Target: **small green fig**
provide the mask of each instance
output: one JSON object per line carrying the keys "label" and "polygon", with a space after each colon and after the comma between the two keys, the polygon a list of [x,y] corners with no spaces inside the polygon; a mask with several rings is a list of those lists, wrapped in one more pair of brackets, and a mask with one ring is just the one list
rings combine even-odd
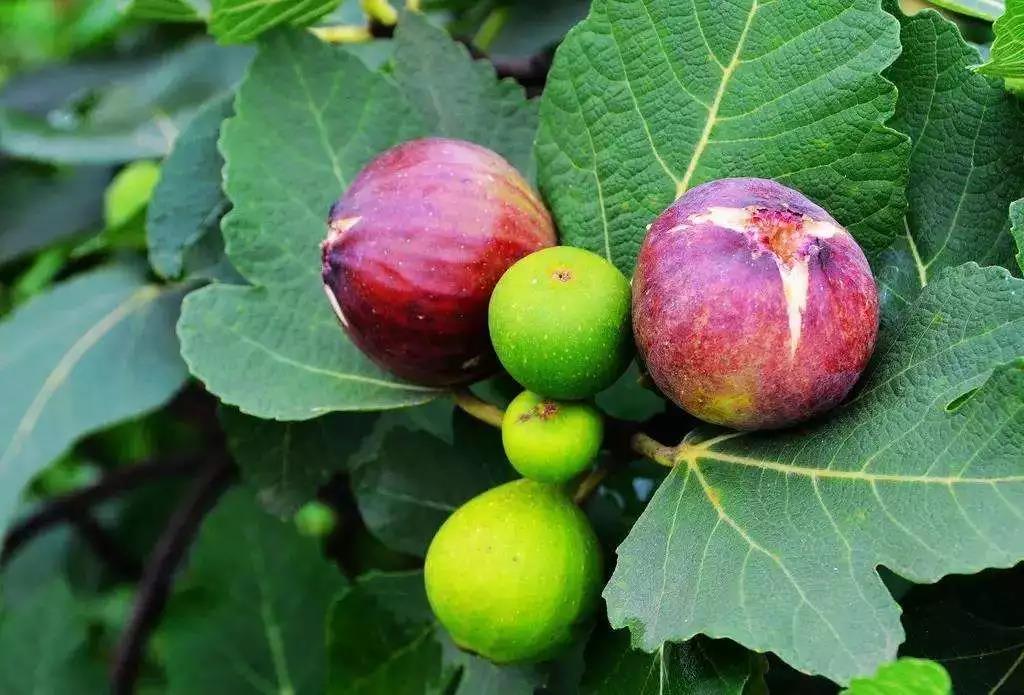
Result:
{"label": "small green fig", "polygon": [[587,468],[599,452],[603,436],[603,417],[595,407],[587,403],[556,401],[544,398],[530,391],[524,391],[511,402],[505,413],[502,424],[502,438],[506,454],[515,469],[526,478],[553,484],[566,482]]}
{"label": "small green fig", "polygon": [[604,258],[582,249],[562,246],[537,251],[516,262],[500,279],[490,300],[489,313],[490,336],[499,359],[510,375],[526,388],[547,397],[572,400],[589,397],[611,385],[625,370],[634,351],[630,319],[630,286],[623,274]]}
{"label": "small green fig", "polygon": [[540,661],[552,657],[571,642],[597,606],[602,576],[602,561],[599,543],[586,517],[559,488],[523,478],[486,491],[458,508],[439,529],[427,552],[424,571],[427,596],[434,613],[459,647],[499,663]]}

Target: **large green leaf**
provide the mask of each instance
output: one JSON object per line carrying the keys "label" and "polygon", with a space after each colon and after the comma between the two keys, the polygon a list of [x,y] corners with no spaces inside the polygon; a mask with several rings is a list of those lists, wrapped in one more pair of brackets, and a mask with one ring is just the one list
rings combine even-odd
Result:
{"label": "large green leaf", "polygon": [[169,151],[179,131],[192,117],[201,104],[235,84],[252,55],[248,48],[226,48],[205,41],[192,43],[168,55],[143,74],[134,75],[105,87],[82,116],[76,115],[73,102],[68,108],[43,118],[8,109],[0,109],[0,150],[20,157],[60,163],[116,163],[145,158],[161,157]]}
{"label": "large green leaf", "polygon": [[855,679],[842,695],[950,695],[952,691],[950,677],[942,666],[930,660],[907,658],[903,658],[881,666],[873,677]]}
{"label": "large green leaf", "polygon": [[98,228],[102,225],[102,195],[111,177],[111,170],[106,167],[83,167],[62,171],[51,171],[47,168],[21,163],[0,162],[0,264],[69,237]]}
{"label": "large green leaf", "polygon": [[226,495],[203,524],[185,580],[190,590],[178,599],[202,598],[203,611],[193,610],[190,620],[178,620],[160,636],[171,693],[230,695],[234,693],[315,693],[324,691],[327,665],[323,643],[326,611],[347,582],[313,540],[298,535],[293,525],[282,523],[257,507],[249,491],[239,489]]}
{"label": "large green leaf", "polygon": [[849,227],[871,258],[890,244],[903,216],[906,157],[910,147],[904,137],[881,125],[892,113],[897,92],[879,74],[900,52],[897,22],[872,0],[793,0],[732,2],[651,0],[626,2],[596,0],[587,19],[570,32],[558,50],[543,99],[537,149],[540,183],[567,243],[588,248],[611,259],[629,275],[648,224],[676,197],[698,183],[729,176],[769,177],[804,191]]}
{"label": "large green leaf", "polygon": [[455,412],[453,443],[449,443],[420,429],[413,429],[408,425],[398,424],[385,435],[374,459],[360,466],[353,474],[352,483],[361,514],[371,532],[392,548],[412,554],[423,555],[437,529],[458,506],[483,491],[512,479],[515,473],[505,458],[498,431],[469,418],[460,412]]}
{"label": "large green leaf", "polygon": [[799,670],[825,675],[841,683],[873,672],[880,663],[893,659],[903,636],[898,609],[875,570],[880,563],[911,581],[930,582],[950,573],[971,573],[986,567],[1012,565],[1024,556],[1024,475],[1019,454],[1024,446],[1024,363],[1012,361],[1024,354],[1024,283],[1002,269],[968,265],[946,270],[928,284],[897,328],[883,335],[871,369],[854,398],[828,420],[791,432],[752,434],[694,431],[677,451],[676,464],[618,551],[618,565],[605,591],[612,626],[630,626],[636,645],[652,651],[666,641],[683,641],[698,633],[729,637],[757,651],[773,651]]}
{"label": "large green leaf", "polygon": [[305,26],[331,11],[339,4],[339,0],[264,0],[260,2],[249,0],[212,0],[212,15],[208,29],[223,43],[238,43],[250,41],[273,27],[281,25]]}
{"label": "large green leaf", "polygon": [[161,168],[161,177],[155,189],[147,211],[146,228],[150,262],[156,273],[165,278],[178,278],[186,268],[186,261],[193,261],[187,265],[195,266],[196,250],[203,238],[209,235],[219,237],[219,221],[230,205],[221,189],[221,171],[223,160],[217,148],[221,124],[233,111],[231,93],[216,97],[203,106],[182,132]]}
{"label": "large green leaf", "polygon": [[979,73],[1010,79],[1024,79],[1024,0],[1008,0],[1005,13],[994,23],[995,38],[988,61],[977,69]]}
{"label": "large green leaf", "polygon": [[928,0],[929,4],[960,14],[990,21],[994,20],[1004,13],[1005,7],[1005,0]]}
{"label": "large green leaf", "polygon": [[581,695],[690,695],[695,692],[704,695],[742,695],[754,692],[764,692],[763,674],[765,670],[764,658],[725,640],[715,640],[699,637],[682,644],[666,643],[651,654],[632,649],[628,633],[604,628],[595,633],[588,644],[586,654],[587,668],[581,688]]}
{"label": "large green leaf", "polygon": [[63,579],[51,579],[47,583],[37,588],[27,600],[0,615],[0,692],[7,694],[60,695],[74,693],[83,695],[106,692],[101,669],[84,658],[88,626],[80,608]]}
{"label": "large green leaf", "polygon": [[885,256],[879,278],[887,308],[903,310],[928,280],[943,268],[973,260],[985,265],[998,264],[1015,270],[1014,247],[1005,210],[1024,190],[1024,110],[1016,99],[1004,91],[998,81],[974,74],[969,67],[978,62],[978,51],[964,41],[956,27],[931,10],[906,18],[890,3],[890,7],[900,19],[903,54],[886,74],[900,91],[892,126],[911,137],[913,145],[907,194],[909,206],[901,237]]}
{"label": "large green leaf", "polygon": [[22,490],[31,478],[81,436],[157,407],[170,398],[187,378],[173,330],[183,289],[148,285],[142,271],[115,265],[74,278],[26,304],[0,325],[0,377],[3,405],[0,409],[0,528],[6,526]]}
{"label": "large green leaf", "polygon": [[139,19],[167,22],[183,22],[206,21],[210,14],[210,5],[209,0],[128,0],[124,10],[129,16]]}
{"label": "large green leaf", "polygon": [[314,497],[319,487],[328,481],[333,474],[348,470],[352,457],[372,428],[375,415],[356,413],[332,414],[302,422],[282,422],[263,420],[245,415],[231,408],[224,408],[221,414],[221,422],[227,434],[229,446],[244,478],[258,491],[261,503],[273,512],[282,516],[290,515]]}
{"label": "large green leaf", "polygon": [[334,410],[367,410],[391,408],[430,401],[437,391],[399,382],[372,364],[346,339],[322,293],[318,245],[324,236],[327,211],[362,166],[379,151],[423,132],[420,121],[396,88],[386,77],[369,71],[360,60],[305,33],[281,31],[266,38],[236,98],[235,115],[222,127],[221,148],[225,158],[225,187],[234,208],[224,219],[223,230],[231,263],[258,288],[213,285],[188,296],[179,327],[184,357],[192,370],[222,400],[258,417],[292,420],[310,419]]}
{"label": "large green leaf", "polygon": [[394,74],[403,92],[421,113],[431,133],[444,136],[469,140],[488,147],[502,155],[527,176],[533,176],[532,147],[537,129],[537,104],[526,99],[522,88],[512,80],[497,81],[493,65],[488,61],[472,61],[465,46],[452,41],[445,31],[432,25],[421,14],[409,12],[403,15],[395,36]]}

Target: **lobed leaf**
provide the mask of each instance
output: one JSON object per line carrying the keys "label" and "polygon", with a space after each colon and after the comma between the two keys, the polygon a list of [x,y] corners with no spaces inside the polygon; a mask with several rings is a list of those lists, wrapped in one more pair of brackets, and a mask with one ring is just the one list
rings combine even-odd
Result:
{"label": "lobed leaf", "polygon": [[928,0],[929,4],[963,15],[990,21],[997,19],[1005,10],[1005,0]]}
{"label": "lobed leaf", "polygon": [[630,627],[635,644],[649,651],[699,633],[733,639],[756,651],[773,651],[796,668],[844,683],[894,658],[903,635],[898,608],[874,569],[881,564],[913,582],[933,582],[945,575],[1014,564],[1024,558],[1024,475],[1019,454],[1024,446],[1024,362],[1013,362],[1024,353],[1024,283],[1002,269],[967,265],[946,270],[926,286],[899,326],[883,334],[873,365],[853,399],[829,419],[791,432],[741,434],[698,430],[679,447],[676,464],[618,551],[618,565],[604,593],[613,627]]}
{"label": "lobed leaf", "polygon": [[257,417],[291,420],[309,419],[331,411],[385,409],[425,402],[436,396],[437,391],[400,382],[373,365],[345,337],[324,297],[320,278],[319,245],[324,235],[327,211],[362,166],[379,151],[423,132],[420,120],[391,81],[367,69],[360,60],[305,33],[281,31],[266,37],[235,101],[235,116],[225,123],[221,136],[226,191],[234,206],[224,220],[222,229],[231,263],[257,288],[214,284],[188,296],[179,326],[183,355],[190,368],[221,400]]}
{"label": "lobed leaf", "polygon": [[298,535],[293,525],[284,524],[260,510],[247,491],[236,490],[226,494],[204,523],[193,551],[186,580],[192,591],[198,593],[207,609],[190,620],[179,619],[161,633],[170,693],[243,693],[262,692],[291,693],[324,692],[327,664],[322,638],[327,610],[335,596],[347,583],[313,540]]}
{"label": "lobed leaf", "polygon": [[16,507],[22,489],[41,470],[81,436],[160,406],[177,391],[187,378],[173,330],[184,288],[149,285],[141,271],[127,267],[110,266],[66,281],[18,309],[0,325],[0,381],[3,385],[3,406],[0,410],[0,528],[5,527]]}
{"label": "lobed leaf", "polygon": [[1022,271],[1024,271],[1024,198],[1013,203],[1010,208],[1011,233],[1016,243],[1017,249],[1016,259],[1018,264]]}
{"label": "lobed leaf", "polygon": [[186,268],[186,259],[193,260],[197,246],[205,236],[219,236],[219,221],[230,206],[221,188],[221,169],[224,161],[216,147],[221,125],[233,112],[233,95],[225,94],[213,98],[203,106],[182,132],[161,168],[161,176],[148,207],[146,225],[150,264],[158,275],[166,279],[178,278]]}
{"label": "lobed leaf", "polygon": [[890,245],[904,210],[905,161],[910,148],[904,137],[882,125],[892,115],[896,89],[878,74],[900,54],[897,22],[872,0],[833,0],[810,3],[799,0],[734,0],[727,3],[597,0],[586,20],[571,30],[557,52],[543,99],[537,149],[540,183],[566,242],[603,254],[630,275],[647,226],[671,202],[695,184],[730,176],[761,176],[793,186],[819,202],[852,231],[871,258]]}
{"label": "lobed leaf", "polygon": [[973,260],[983,265],[998,264],[1015,271],[1014,248],[1005,211],[1024,189],[1024,110],[1016,99],[1004,91],[996,80],[974,74],[970,67],[978,61],[978,51],[963,40],[956,26],[930,10],[905,18],[892,1],[888,6],[900,20],[903,54],[885,74],[899,89],[896,111],[890,124],[913,140],[907,196],[909,205],[898,242],[884,254],[879,280],[888,313],[903,311],[926,283],[942,269]]}
{"label": "lobed leaf", "polygon": [[977,71],[982,74],[1009,79],[1024,79],[1024,0],[1008,0],[1005,11],[994,23],[995,40],[992,45],[989,58],[986,63],[978,67]]}
{"label": "lobed leaf", "polygon": [[502,155],[528,178],[533,174],[532,148],[537,129],[537,102],[527,100],[522,88],[510,78],[498,82],[493,64],[485,60],[473,61],[464,45],[452,41],[443,29],[435,27],[419,13],[405,12],[395,32],[394,76],[403,93],[422,115],[427,128],[432,134],[468,140],[486,146]]}

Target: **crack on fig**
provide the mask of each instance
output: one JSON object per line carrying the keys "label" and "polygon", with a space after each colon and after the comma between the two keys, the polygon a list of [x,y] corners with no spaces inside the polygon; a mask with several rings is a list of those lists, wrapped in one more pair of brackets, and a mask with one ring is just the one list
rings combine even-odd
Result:
{"label": "crack on fig", "polygon": [[549,400],[544,400],[527,412],[519,416],[518,421],[524,423],[536,417],[543,421],[551,420],[559,411],[559,406],[556,402]]}

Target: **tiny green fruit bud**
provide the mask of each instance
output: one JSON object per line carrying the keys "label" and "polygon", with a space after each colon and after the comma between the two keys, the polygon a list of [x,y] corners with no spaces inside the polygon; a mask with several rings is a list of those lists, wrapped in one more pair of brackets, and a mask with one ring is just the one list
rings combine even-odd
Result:
{"label": "tiny green fruit bud", "polygon": [[515,469],[524,477],[547,483],[562,483],[571,479],[589,466],[599,452],[603,436],[603,419],[600,412],[592,405],[580,402],[565,402],[546,399],[530,391],[524,391],[510,403],[502,422],[502,438],[506,454]]}
{"label": "tiny green fruit bud", "polygon": [[563,246],[538,251],[516,262],[500,279],[490,300],[489,314],[490,335],[499,359],[509,374],[527,389],[551,398],[578,399],[589,397],[611,385],[625,370],[633,353],[633,341],[630,323],[630,286],[622,273],[603,257],[581,249]]}
{"label": "tiny green fruit bud", "polygon": [[540,661],[554,656],[577,636],[577,628],[588,620],[597,605],[602,580],[602,563],[599,543],[586,517],[558,487],[523,479],[498,486],[468,501],[448,518],[431,542],[425,561],[425,586],[432,610],[458,646],[498,663]]}
{"label": "tiny green fruit bud", "polygon": [[301,534],[312,537],[323,537],[331,533],[336,526],[337,522],[336,514],[330,506],[318,501],[311,501],[302,506],[295,514],[294,519],[297,528]]}

